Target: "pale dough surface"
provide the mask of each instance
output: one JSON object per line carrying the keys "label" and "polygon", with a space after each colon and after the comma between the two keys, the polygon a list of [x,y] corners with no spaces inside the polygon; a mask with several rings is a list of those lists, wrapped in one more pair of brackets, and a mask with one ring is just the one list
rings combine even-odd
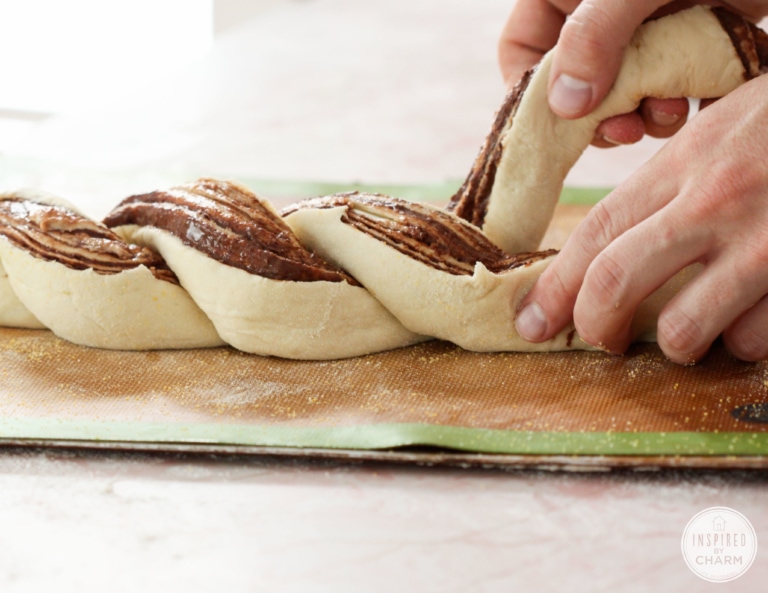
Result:
{"label": "pale dough surface", "polygon": [[210,322],[180,286],[156,279],[148,268],[142,266],[115,274],[99,274],[91,269],[75,270],[57,262],[40,259],[0,238],[0,256],[9,274],[14,291],[36,318],[57,335],[76,344],[100,348],[131,350],[210,347],[223,344]]}
{"label": "pale dough surface", "polygon": [[24,305],[19,299],[12,287],[7,274],[0,263],[0,326],[7,327],[25,328],[34,329],[41,329],[45,327]]}
{"label": "pale dough surface", "polygon": [[323,209],[301,209],[288,216],[286,220],[300,240],[323,257],[349,271],[411,331],[451,341],[466,349],[476,351],[526,351],[559,350],[587,347],[584,343],[570,333],[572,328],[568,328],[552,340],[542,344],[529,343],[519,337],[514,327],[514,316],[520,301],[552,258],[548,258],[503,274],[490,273],[482,263],[476,264],[473,275],[452,275],[417,261],[341,220],[346,207]]}
{"label": "pale dough surface", "polygon": [[[342,218],[347,206],[326,209],[301,209],[285,218],[301,241],[330,261],[349,271],[411,331],[450,341],[470,351],[509,351],[534,352],[591,349],[589,345],[579,338],[571,324],[547,342],[531,343],[519,336],[514,325],[515,315],[522,299],[555,256],[551,256],[502,273],[491,273],[482,263],[477,263],[472,275],[454,275],[439,270],[407,256],[372,236],[344,222]],[[642,303],[634,320],[632,331],[635,341],[655,341],[657,317],[662,308],[695,273],[696,268],[690,268],[672,279]]]}
{"label": "pale dough surface", "polygon": [[408,345],[427,339],[408,330],[364,288],[343,282],[299,282],[267,279],[219,262],[184,244],[181,240],[167,232],[151,227],[125,226],[116,230],[133,242],[153,248],[161,254],[171,268],[176,271],[182,285],[211,320],[222,338],[237,349],[256,354],[315,360],[350,357]]}

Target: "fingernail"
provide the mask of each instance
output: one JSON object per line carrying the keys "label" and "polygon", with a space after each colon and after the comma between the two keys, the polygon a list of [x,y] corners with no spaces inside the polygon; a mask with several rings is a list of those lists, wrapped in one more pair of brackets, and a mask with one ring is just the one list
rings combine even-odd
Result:
{"label": "fingernail", "polygon": [[573,77],[566,74],[560,74],[549,91],[548,99],[550,105],[554,110],[567,116],[578,116],[587,108],[592,98],[592,85],[588,82]]}
{"label": "fingernail", "polygon": [[543,340],[547,327],[547,321],[543,311],[537,303],[533,302],[522,308],[518,313],[515,322],[515,326],[518,332],[525,340],[534,342]]}
{"label": "fingernail", "polygon": [[670,114],[655,110],[651,110],[650,113],[651,120],[657,125],[662,127],[669,126],[676,124],[680,119],[680,115]]}
{"label": "fingernail", "polygon": [[606,135],[602,135],[601,139],[611,144],[618,146],[628,145],[628,143],[627,142],[623,142],[612,138]]}

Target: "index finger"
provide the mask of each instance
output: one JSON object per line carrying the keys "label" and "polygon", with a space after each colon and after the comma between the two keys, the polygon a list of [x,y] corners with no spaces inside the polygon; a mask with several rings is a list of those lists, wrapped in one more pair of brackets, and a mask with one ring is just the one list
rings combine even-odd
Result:
{"label": "index finger", "polygon": [[[595,258],[618,237],[650,216],[666,204],[676,193],[676,182],[658,171],[664,158],[657,155],[650,163],[636,172],[619,187],[593,207],[567,240],[561,251],[554,259],[521,302],[516,318],[516,327],[522,338],[532,342],[541,342],[549,339],[564,328],[573,318],[574,307],[588,269]],[[654,192],[646,191],[651,186]],[[646,199],[636,199],[642,195]]]}
{"label": "index finger", "polygon": [[544,54],[555,46],[567,15],[574,10],[579,3],[579,0],[519,0],[514,6],[501,34],[498,49],[499,64],[505,84],[510,87],[514,85],[526,71],[536,64]]}

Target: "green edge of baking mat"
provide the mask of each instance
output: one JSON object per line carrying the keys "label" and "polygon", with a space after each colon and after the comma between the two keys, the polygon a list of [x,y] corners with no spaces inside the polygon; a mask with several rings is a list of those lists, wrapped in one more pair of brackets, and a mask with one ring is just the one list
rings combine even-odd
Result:
{"label": "green edge of baking mat", "polygon": [[250,426],[227,424],[168,424],[132,422],[110,422],[24,418],[20,419],[0,419],[0,439],[37,439],[123,442],[184,443],[338,449],[382,449],[414,445],[432,446],[483,453],[557,455],[768,455],[768,433],[632,432],[550,432],[512,431],[417,424],[383,424],[329,427]]}
{"label": "green edge of baking mat", "polygon": [[[371,193],[379,193],[413,201],[434,202],[446,202],[460,187],[461,181],[446,181],[441,183],[421,184],[386,184],[321,182],[299,181],[294,182],[282,180],[254,179],[245,177],[237,179],[254,191],[268,197],[272,195],[281,197],[288,196],[298,199],[354,190]],[[564,187],[559,202],[569,204],[594,204],[610,192],[610,188]]]}

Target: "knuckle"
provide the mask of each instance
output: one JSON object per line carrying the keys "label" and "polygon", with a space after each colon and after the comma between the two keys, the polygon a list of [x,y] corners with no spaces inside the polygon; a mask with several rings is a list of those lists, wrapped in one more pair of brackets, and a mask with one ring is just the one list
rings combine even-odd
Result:
{"label": "knuckle", "polygon": [[583,227],[580,233],[587,243],[599,248],[605,247],[613,241],[619,233],[620,227],[609,206],[608,206],[604,200],[597,203],[590,211],[588,216],[584,220]]}
{"label": "knuckle", "polygon": [[534,299],[549,313],[554,324],[565,323],[571,318],[574,304],[580,284],[557,264],[557,257],[552,264],[543,272],[530,294],[534,295]]}
{"label": "knuckle", "polygon": [[700,219],[709,221],[721,219],[725,216],[743,208],[744,198],[747,188],[744,178],[731,169],[723,169],[722,165],[714,164],[705,182],[707,184],[700,188],[695,210]]}
{"label": "knuckle", "polygon": [[[768,267],[768,246],[761,241],[756,240],[753,242],[746,241],[742,247],[744,267],[743,275],[750,284],[757,275],[758,279]],[[764,229],[760,236],[766,236],[768,229]]]}
{"label": "knuckle", "polygon": [[585,286],[598,305],[615,309],[619,308],[628,289],[630,281],[630,277],[624,267],[606,253],[602,253],[593,263],[588,270],[585,280]]}
{"label": "knuckle", "polygon": [[610,49],[603,40],[603,38],[595,32],[603,30],[604,25],[600,22],[600,18],[592,14],[581,16],[577,11],[566,22],[561,31],[560,44],[568,49],[567,56],[569,63],[588,71],[596,68],[598,64],[604,61],[606,55],[610,55]]}

